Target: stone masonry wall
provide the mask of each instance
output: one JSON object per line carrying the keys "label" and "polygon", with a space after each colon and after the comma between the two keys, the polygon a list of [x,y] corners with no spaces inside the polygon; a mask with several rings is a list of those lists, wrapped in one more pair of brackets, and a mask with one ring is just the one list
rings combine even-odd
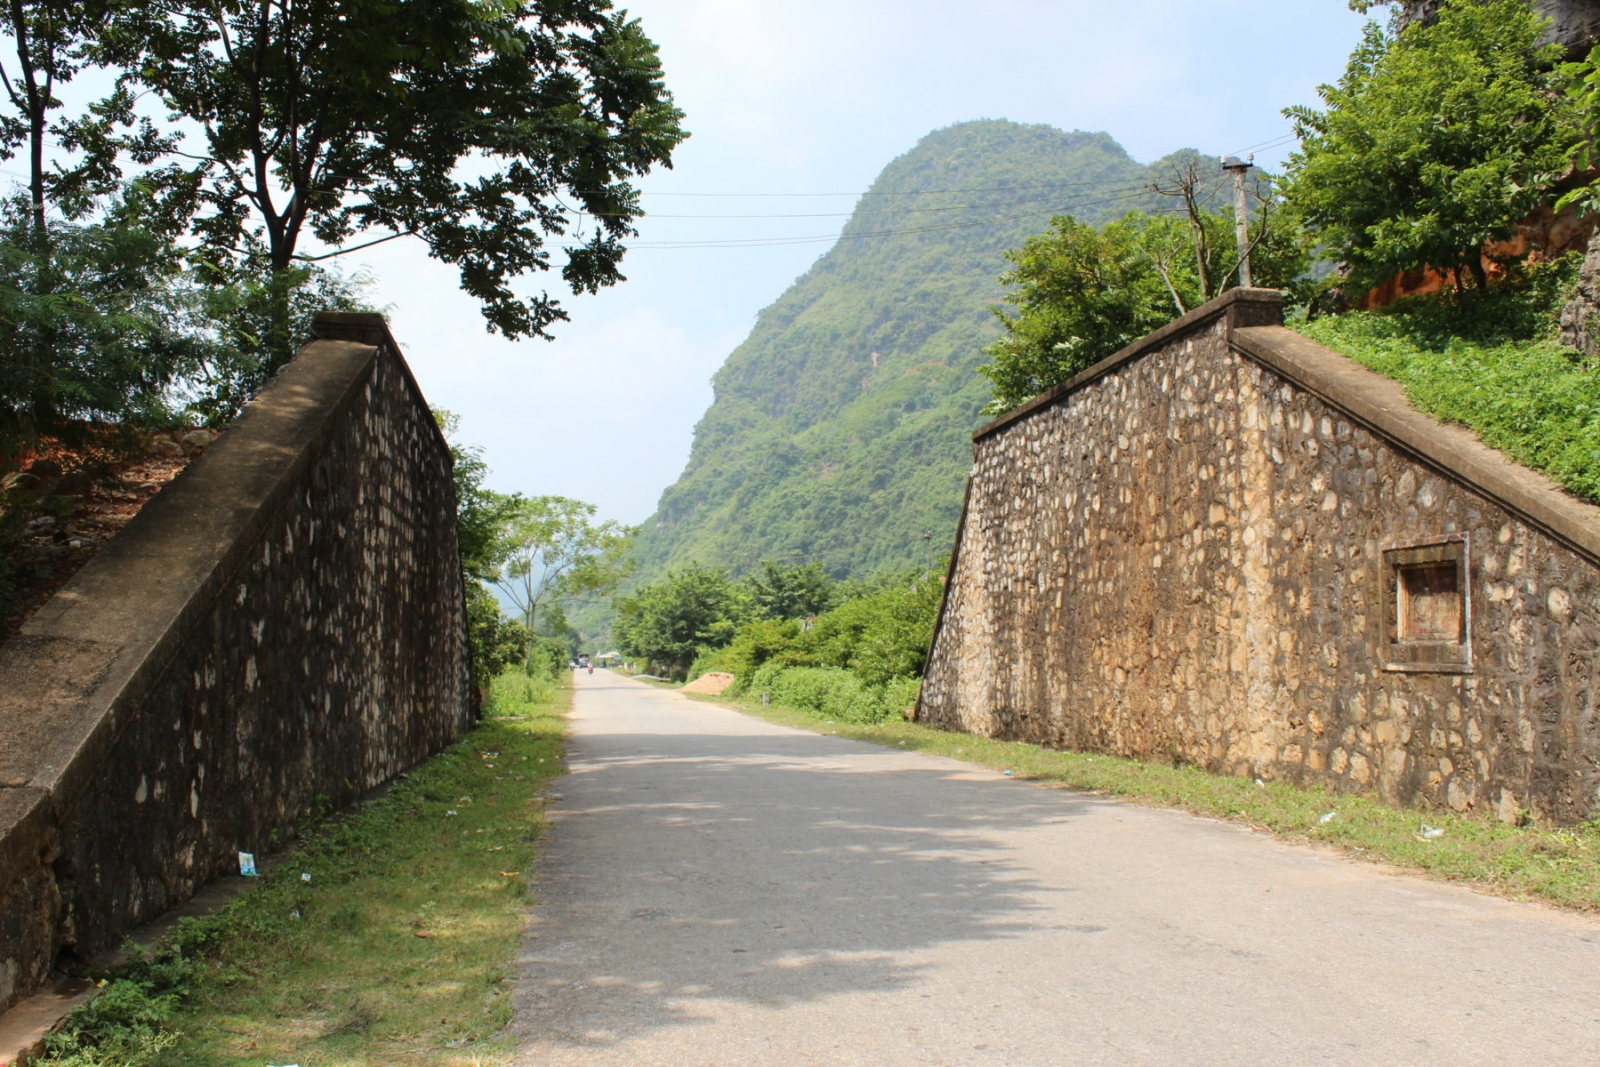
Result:
{"label": "stone masonry wall", "polygon": [[377,317],[323,316],[318,332],[368,341],[324,339],[308,345],[221,439],[197,460],[0,651],[0,1010],[40,986],[50,972],[117,943],[125,930],[161,914],[237,864],[237,851],[259,851],[318,810],[344,805],[447,744],[474,719],[449,452],[387,331]]}
{"label": "stone masonry wall", "polygon": [[[1506,462],[1458,429],[1437,426],[1409,409],[1395,385],[1280,327],[1236,328],[1227,296],[977,435],[969,499],[918,710],[919,719],[948,728],[1140,758],[1190,762],[1214,771],[1373,793],[1388,800],[1572,822],[1600,811],[1600,743],[1595,677],[1600,621],[1600,513]],[[1418,542],[1464,557],[1468,617],[1454,667],[1393,663],[1394,583],[1389,564]]]}

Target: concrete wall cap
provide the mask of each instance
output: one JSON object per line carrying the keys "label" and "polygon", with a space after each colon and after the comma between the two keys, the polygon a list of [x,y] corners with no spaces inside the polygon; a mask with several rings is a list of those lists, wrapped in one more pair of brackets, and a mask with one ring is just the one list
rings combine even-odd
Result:
{"label": "concrete wall cap", "polygon": [[1234,288],[1134,342],[1069,379],[983,425],[973,432],[973,440],[978,441],[1042,408],[1051,406],[1123,365],[1165,344],[1175,338],[1210,326],[1225,319],[1230,332],[1241,327],[1282,323],[1282,294],[1276,289]]}
{"label": "concrete wall cap", "polygon": [[1302,335],[1281,326],[1257,326],[1235,330],[1231,341],[1236,351],[1326,401],[1406,453],[1439,471],[1442,475],[1473,488],[1592,561],[1600,564],[1600,508],[1581,500],[1537,472],[1510,460],[1462,426],[1442,423],[1414,409],[1398,383]]}

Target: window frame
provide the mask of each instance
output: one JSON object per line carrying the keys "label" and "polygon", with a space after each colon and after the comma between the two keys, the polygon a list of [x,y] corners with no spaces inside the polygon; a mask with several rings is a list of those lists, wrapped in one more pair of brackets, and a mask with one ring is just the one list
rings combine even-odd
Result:
{"label": "window frame", "polygon": [[[1385,671],[1409,673],[1473,674],[1471,568],[1468,538],[1463,534],[1450,534],[1431,538],[1393,543],[1382,549],[1381,636]],[[1405,628],[1401,614],[1406,605],[1403,595],[1402,571],[1415,567],[1435,567],[1445,563],[1455,564],[1457,589],[1460,600],[1461,637],[1459,641],[1408,641],[1398,636]]]}

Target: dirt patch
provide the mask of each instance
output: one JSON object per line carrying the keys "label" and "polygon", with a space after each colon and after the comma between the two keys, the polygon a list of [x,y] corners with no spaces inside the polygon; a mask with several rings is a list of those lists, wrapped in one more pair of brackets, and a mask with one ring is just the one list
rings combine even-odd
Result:
{"label": "dirt patch", "polygon": [[44,441],[32,452],[0,459],[0,644],[11,636],[218,435],[216,431],[183,428],[153,433],[100,432],[81,444]]}
{"label": "dirt patch", "polygon": [[701,693],[711,695],[719,695],[732,684],[735,679],[734,674],[723,672],[709,672],[681,687],[681,691],[691,693]]}

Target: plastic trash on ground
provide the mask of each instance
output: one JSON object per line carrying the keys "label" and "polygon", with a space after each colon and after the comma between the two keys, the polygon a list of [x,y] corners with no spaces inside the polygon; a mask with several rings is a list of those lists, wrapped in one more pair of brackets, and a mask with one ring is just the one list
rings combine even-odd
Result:
{"label": "plastic trash on ground", "polygon": [[253,853],[241,851],[238,854],[239,859],[240,873],[242,876],[253,877],[257,875],[256,861]]}

